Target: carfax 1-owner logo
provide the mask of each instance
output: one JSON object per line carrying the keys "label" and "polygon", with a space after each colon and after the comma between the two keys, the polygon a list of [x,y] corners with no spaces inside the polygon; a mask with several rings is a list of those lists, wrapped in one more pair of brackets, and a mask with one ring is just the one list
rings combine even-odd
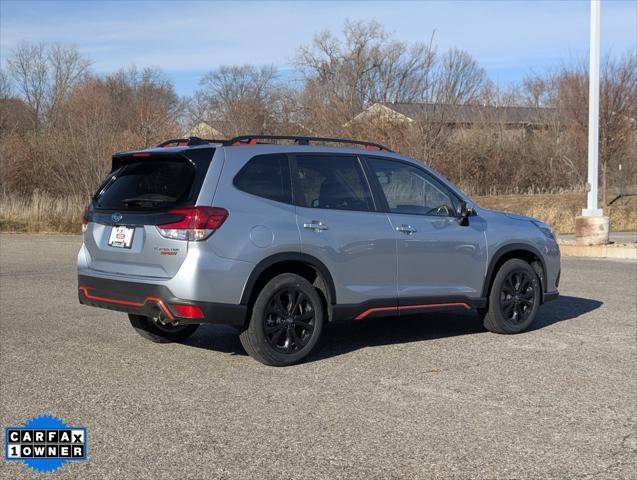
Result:
{"label": "carfax 1-owner logo", "polygon": [[68,461],[85,461],[87,457],[87,431],[86,427],[67,426],[61,419],[51,416],[39,416],[31,419],[22,426],[5,427],[5,439],[4,458],[8,461],[22,461],[36,472],[49,473],[56,471]]}

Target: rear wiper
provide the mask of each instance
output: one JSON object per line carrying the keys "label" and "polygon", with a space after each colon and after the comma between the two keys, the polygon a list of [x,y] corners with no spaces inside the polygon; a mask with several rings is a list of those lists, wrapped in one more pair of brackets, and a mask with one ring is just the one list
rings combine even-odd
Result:
{"label": "rear wiper", "polygon": [[171,203],[171,201],[165,200],[138,199],[133,198],[131,199],[126,199],[122,200],[122,203],[128,206],[150,206],[167,203]]}

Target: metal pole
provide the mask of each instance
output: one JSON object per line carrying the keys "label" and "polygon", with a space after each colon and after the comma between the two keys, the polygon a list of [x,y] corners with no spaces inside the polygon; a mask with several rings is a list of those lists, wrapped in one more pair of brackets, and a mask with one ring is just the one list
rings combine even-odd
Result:
{"label": "metal pole", "polygon": [[590,7],[590,40],[589,81],[589,115],[588,138],[588,183],[587,208],[582,210],[582,216],[602,216],[602,210],[598,208],[598,164],[599,142],[599,95],[600,51],[600,0],[591,0]]}

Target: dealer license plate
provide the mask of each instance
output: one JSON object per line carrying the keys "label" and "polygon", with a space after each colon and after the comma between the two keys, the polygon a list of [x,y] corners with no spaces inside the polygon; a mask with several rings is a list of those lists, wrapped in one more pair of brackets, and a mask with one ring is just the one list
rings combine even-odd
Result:
{"label": "dealer license plate", "polygon": [[131,248],[133,236],[135,229],[131,227],[123,226],[114,226],[112,228],[108,243],[109,246],[121,248]]}

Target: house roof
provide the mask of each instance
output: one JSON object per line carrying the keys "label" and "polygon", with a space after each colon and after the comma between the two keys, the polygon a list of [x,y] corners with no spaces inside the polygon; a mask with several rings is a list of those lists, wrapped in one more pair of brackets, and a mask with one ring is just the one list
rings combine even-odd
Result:
{"label": "house roof", "polygon": [[502,123],[510,125],[546,125],[550,123],[556,112],[555,108],[535,107],[505,106],[459,105],[428,103],[379,103],[384,107],[394,111],[410,120],[414,120],[424,117],[429,117],[436,121],[452,124],[483,124]]}
{"label": "house roof", "polygon": [[[203,138],[225,138],[226,134],[219,128],[221,127],[220,122],[207,122],[201,121],[193,126],[190,130],[186,132],[184,136],[193,136]],[[211,123],[216,123],[212,126]]]}
{"label": "house roof", "polygon": [[[188,137],[193,136],[203,138],[221,139],[234,137],[242,134],[240,127],[228,121],[220,120],[208,120],[201,121],[196,124],[189,130],[184,133],[183,137]],[[315,136],[315,132],[311,129],[300,123],[296,122],[291,122],[286,126],[291,129],[290,133],[294,133]]]}

